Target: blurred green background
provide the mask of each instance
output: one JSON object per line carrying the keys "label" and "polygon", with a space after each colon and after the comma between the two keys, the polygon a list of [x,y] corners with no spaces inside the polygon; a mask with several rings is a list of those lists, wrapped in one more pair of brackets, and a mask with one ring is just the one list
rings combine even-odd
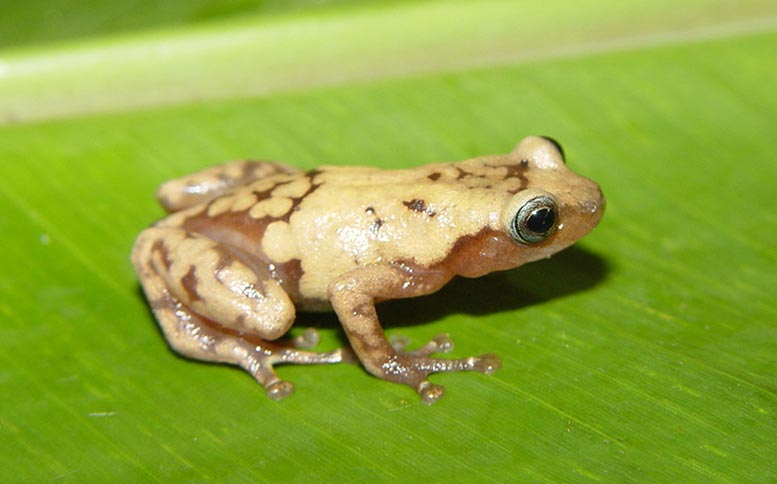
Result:
{"label": "blurred green background", "polygon": [[[0,481],[9,482],[603,482],[776,482],[777,428],[777,192],[777,89],[777,3],[770,1],[683,0],[679,1],[350,1],[49,1],[0,6],[0,443]],[[456,341],[455,356],[496,352],[504,365],[493,377],[466,374],[434,376],[449,392],[433,407],[422,406],[411,390],[372,378],[357,366],[282,367],[281,376],[296,383],[297,394],[282,402],[270,402],[252,379],[238,369],[187,362],[168,350],[146,305],[127,258],[135,235],[162,214],[152,194],[164,180],[233,158],[271,158],[304,168],[333,163],[402,167],[509,151],[523,135],[549,134],[563,143],[571,168],[600,182],[609,202],[602,224],[579,244],[549,260],[475,280],[458,280],[433,296],[388,304],[378,309],[389,334],[405,335],[417,344],[445,331]],[[320,327],[323,350],[343,344],[335,317],[305,315],[301,324]]]}

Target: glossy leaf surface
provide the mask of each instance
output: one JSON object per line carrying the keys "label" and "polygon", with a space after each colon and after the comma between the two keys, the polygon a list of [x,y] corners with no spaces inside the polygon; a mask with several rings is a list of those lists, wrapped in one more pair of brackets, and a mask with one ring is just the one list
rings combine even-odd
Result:
{"label": "glossy leaf surface", "polygon": [[[0,50],[0,197],[0,437],[3,480],[86,482],[769,482],[775,480],[777,417],[777,206],[775,150],[777,135],[777,10],[772,2],[638,2],[628,9],[620,1],[556,2],[520,7],[524,2],[409,2],[336,5],[288,11],[279,16],[242,15],[105,38],[100,31],[83,42],[42,38],[33,46]],[[373,379],[357,366],[283,367],[279,372],[296,385],[297,394],[281,403],[268,401],[250,377],[236,369],[186,361],[169,352],[148,310],[127,258],[135,235],[163,213],[152,197],[156,186],[166,179],[233,158],[269,158],[308,168],[327,163],[402,167],[508,151],[524,134],[548,134],[563,143],[570,167],[600,182],[609,202],[603,223],[579,245],[549,260],[475,280],[458,280],[434,296],[387,304],[379,309],[389,334],[403,334],[418,344],[441,332],[452,334],[458,355],[496,352],[504,367],[492,377],[470,374],[436,376],[448,393],[436,406],[424,407],[409,389]],[[300,323],[320,327],[323,350],[341,345],[343,336],[333,316],[306,316]],[[164,62],[152,53],[147,63],[125,55],[172,43],[182,48]],[[248,63],[263,37],[294,48]],[[106,60],[73,69],[57,62],[96,52]],[[219,68],[240,62],[239,74],[255,76],[256,87]],[[218,52],[191,44],[238,38]]]}

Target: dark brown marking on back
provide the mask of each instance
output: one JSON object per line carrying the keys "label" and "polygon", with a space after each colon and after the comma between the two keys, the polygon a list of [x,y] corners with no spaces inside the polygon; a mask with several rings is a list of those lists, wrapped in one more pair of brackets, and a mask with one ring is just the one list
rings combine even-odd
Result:
{"label": "dark brown marking on back", "polygon": [[215,270],[221,270],[231,264],[236,258],[255,271],[264,264],[265,257],[262,252],[261,247],[257,242],[261,240],[268,225],[276,219],[268,217],[257,219],[252,218],[247,211],[232,212],[228,211],[210,218],[205,214],[200,214],[183,221],[182,228],[192,233],[206,237],[217,243],[214,247],[218,254],[219,259]]}
{"label": "dark brown marking on back", "polygon": [[168,272],[172,264],[172,262],[169,257],[168,249],[167,248],[162,240],[156,240],[151,248],[151,254],[156,252],[160,254],[163,263]]}
{"label": "dark brown marking on back", "polygon": [[271,192],[279,185],[276,185],[268,189],[262,191],[252,190],[252,194],[256,196],[257,197],[257,201],[261,201],[271,197]]}
{"label": "dark brown marking on back", "polygon": [[416,212],[421,213],[426,213],[430,217],[434,217],[436,214],[436,212],[426,205],[426,201],[419,199],[411,199],[413,200],[401,202],[408,208]]}
{"label": "dark brown marking on back", "polygon": [[254,190],[251,192],[257,197],[257,201],[265,200],[273,197],[272,192],[276,190],[279,187],[290,184],[290,183],[295,180],[291,179],[292,180],[287,180],[281,181],[275,184],[271,187],[265,190],[260,191]]}
{"label": "dark brown marking on back", "polygon": [[304,173],[305,176],[309,178],[312,182],[315,177],[323,172],[324,171],[319,168],[315,168],[308,171]]}
{"label": "dark brown marking on back", "polygon": [[369,231],[373,234],[376,234],[379,230],[384,224],[384,220],[377,216],[376,211],[373,206],[369,206],[365,209],[365,213],[372,215],[375,215],[375,219],[369,227]]}
{"label": "dark brown marking on back", "polygon": [[432,181],[436,181],[443,175],[439,172],[434,172],[430,174],[426,177]]}
{"label": "dark brown marking on back", "polygon": [[507,173],[504,179],[517,177],[521,181],[521,185],[518,189],[510,192],[516,193],[519,191],[525,190],[529,183],[529,181],[525,174],[525,172],[529,170],[529,165],[528,160],[522,159],[519,164],[515,164],[507,165]]}
{"label": "dark brown marking on back", "polygon": [[384,223],[383,219],[377,218],[370,226],[369,231],[374,234],[377,233]]}
{"label": "dark brown marking on back", "polygon": [[474,175],[472,173],[465,170],[457,166],[455,167],[458,173],[456,179],[456,180],[460,180],[466,177]]}
{"label": "dark brown marking on back", "polygon": [[305,193],[298,197],[289,197],[293,204],[286,214],[278,219],[288,222],[293,213],[299,210],[299,206],[305,198],[316,190],[321,186],[321,183],[314,183],[314,178],[321,172],[316,169],[305,173],[304,176],[309,179],[310,186]]}
{"label": "dark brown marking on back", "polygon": [[258,178],[254,176],[254,173],[259,160],[254,160],[248,159],[243,161],[245,162],[242,167],[240,179],[243,180],[255,179]]}
{"label": "dark brown marking on back", "polygon": [[425,212],[426,208],[426,205],[424,201],[419,199],[413,199],[409,201],[404,201],[403,204],[410,209],[417,212]]}
{"label": "dark brown marking on back", "polygon": [[188,272],[181,280],[183,288],[189,298],[189,302],[201,300],[203,299],[197,290],[197,284],[198,280],[195,273],[195,269],[194,265],[191,265]]}
{"label": "dark brown marking on back", "polygon": [[511,164],[506,166],[507,170],[506,178],[518,177],[522,179],[525,178],[524,172],[528,170],[528,164],[526,160],[522,160],[519,164]]}

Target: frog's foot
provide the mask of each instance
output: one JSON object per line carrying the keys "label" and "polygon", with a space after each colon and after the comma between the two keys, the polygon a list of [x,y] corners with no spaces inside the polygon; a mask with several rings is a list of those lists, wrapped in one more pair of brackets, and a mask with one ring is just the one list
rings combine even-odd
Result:
{"label": "frog's foot", "polygon": [[309,327],[304,329],[302,333],[292,339],[292,343],[295,348],[301,348],[306,349],[313,348],[319,344],[320,338],[318,331],[315,328]]}
{"label": "frog's foot", "polygon": [[[294,391],[293,383],[279,379],[273,366],[280,364],[323,364],[355,361],[351,348],[342,348],[327,352],[318,352],[308,351],[288,345],[288,342],[271,342],[250,334],[241,334],[236,331],[219,326],[195,313],[175,299],[165,290],[151,293],[160,297],[151,299],[152,307],[171,347],[180,354],[192,359],[238,365],[252,375],[265,389],[266,395],[273,400],[279,400],[291,395]],[[302,343],[313,343],[316,337],[315,332],[303,333]]]}
{"label": "frog's foot", "polygon": [[[444,387],[428,382],[428,376],[434,373],[466,371],[476,371],[488,375],[492,374],[501,367],[500,359],[496,355],[488,354],[472,357],[453,359],[432,358],[427,356],[420,356],[409,353],[397,353],[387,357],[378,368],[372,369],[373,373],[382,378],[391,381],[408,385],[416,390],[424,404],[432,404],[444,395]],[[424,348],[429,347],[428,343]]]}
{"label": "frog's foot", "polygon": [[[444,388],[439,385],[433,384],[427,380],[428,374],[438,371],[458,371],[476,369],[481,364],[473,359],[459,360],[448,360],[425,358],[437,353],[450,353],[454,348],[454,343],[448,334],[439,334],[424,345],[412,351],[405,350],[411,341],[407,338],[402,336],[393,336],[388,340],[399,358],[410,360],[410,367],[417,366],[415,370],[404,370],[405,375],[398,380],[414,388],[420,395],[423,403],[430,404],[435,402],[444,395]],[[482,373],[492,373],[500,363],[496,358],[495,368],[483,368]],[[444,369],[440,370],[431,370],[434,366],[438,367],[442,365]],[[413,358],[417,359],[422,364],[413,364]],[[451,366],[445,367],[446,362]]]}
{"label": "frog's foot", "polygon": [[233,352],[237,359],[236,363],[253,376],[265,388],[266,396],[273,400],[280,400],[289,396],[294,392],[294,385],[290,382],[281,380],[275,372],[274,366],[278,364],[314,364],[337,363],[350,360],[353,358],[349,350],[341,348],[333,351],[325,352],[316,352],[304,351],[257,339],[235,337]]}
{"label": "frog's foot", "polygon": [[389,341],[392,347],[397,353],[401,353],[412,356],[429,356],[435,353],[450,353],[454,348],[454,343],[448,334],[437,334],[434,338],[418,349],[411,351],[405,351],[410,342],[409,338],[398,335],[394,335],[390,337]]}
{"label": "frog's foot", "polygon": [[427,381],[432,373],[444,372],[475,371],[486,374],[494,373],[501,365],[496,355],[486,355],[456,359],[435,358],[429,355],[435,352],[451,350],[453,345],[449,337],[442,334],[415,351],[403,352],[406,342],[394,340],[393,346],[386,339],[374,306],[376,300],[397,298],[429,293],[449,280],[451,275],[444,272],[435,272],[421,267],[416,270],[403,266],[373,264],[353,270],[340,276],[331,283],[328,290],[330,301],[340,320],[352,347],[367,371],[375,376],[385,380],[408,385],[418,393],[425,404],[435,403],[444,393],[443,387]]}
{"label": "frog's foot", "polygon": [[[320,336],[318,330],[311,327],[309,327],[304,329],[302,333],[290,340],[292,347],[285,349],[291,351],[292,348],[301,349],[310,349],[316,347],[320,341]],[[351,347],[343,347],[330,353],[339,355],[341,359],[339,362],[352,363],[358,363],[358,359],[353,351]],[[327,353],[321,353],[299,352],[299,351],[295,353],[307,354],[305,355],[329,354]]]}

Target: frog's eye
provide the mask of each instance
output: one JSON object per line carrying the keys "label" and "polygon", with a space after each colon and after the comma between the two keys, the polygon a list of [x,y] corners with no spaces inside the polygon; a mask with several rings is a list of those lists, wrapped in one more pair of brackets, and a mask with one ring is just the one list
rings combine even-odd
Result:
{"label": "frog's eye", "polygon": [[565,163],[565,154],[563,148],[559,142],[552,138],[547,136],[540,136],[544,139],[553,145],[554,147],[559,153],[563,162]]}
{"label": "frog's eye", "polygon": [[550,197],[545,195],[541,195],[530,199],[521,206],[513,218],[510,227],[510,231],[513,238],[519,242],[527,244],[535,244],[543,241],[549,237],[555,230],[558,210],[555,201]]}

